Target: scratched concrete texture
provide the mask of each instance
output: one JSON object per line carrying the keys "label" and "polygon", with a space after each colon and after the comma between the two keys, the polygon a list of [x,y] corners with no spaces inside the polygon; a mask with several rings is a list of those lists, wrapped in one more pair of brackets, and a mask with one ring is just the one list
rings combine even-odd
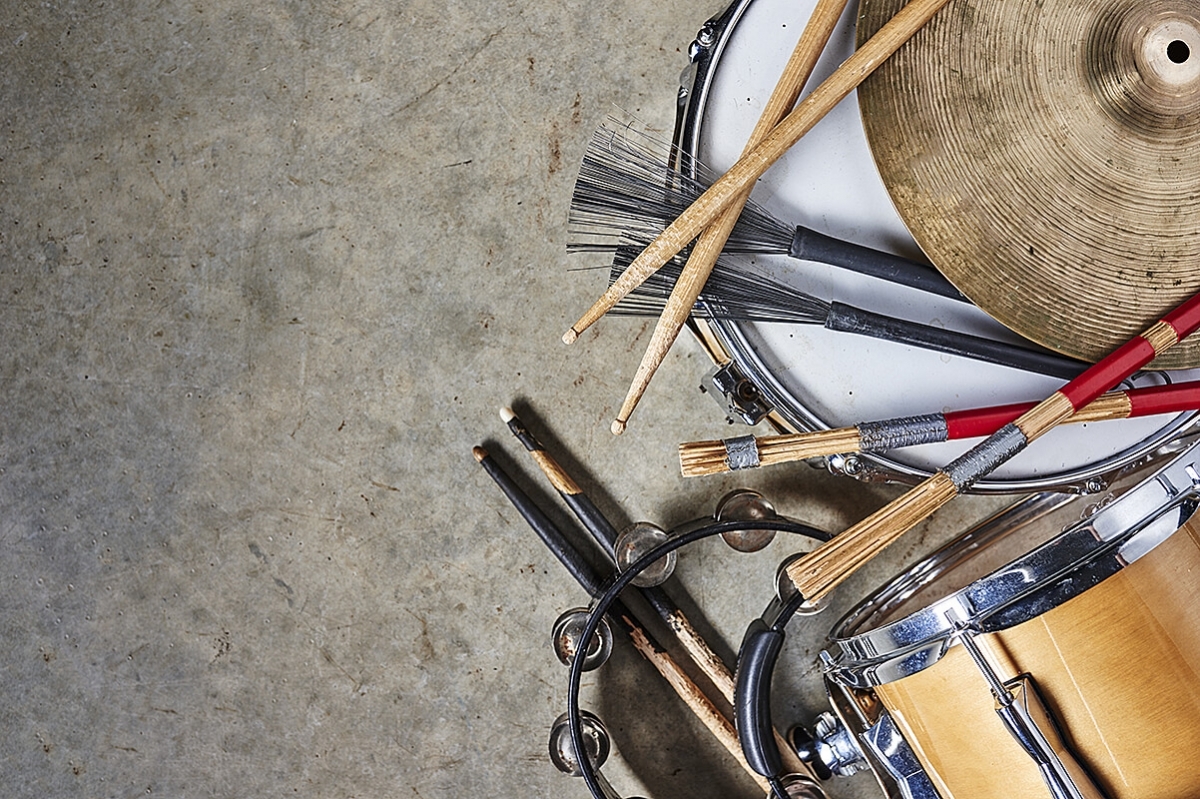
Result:
{"label": "scratched concrete texture", "polygon": [[[569,192],[589,133],[617,105],[667,132],[688,42],[722,0],[307,2],[239,3],[226,0],[11,3],[0,26],[0,771],[7,797],[260,796],[358,797],[587,796],[584,786],[549,765],[548,726],[565,707],[566,673],[548,646],[552,621],[587,600],[471,457],[480,442],[573,535],[573,522],[496,415],[511,403],[619,526],[642,518],[669,527],[709,512],[723,492],[741,484],[762,490],[783,512],[838,530],[897,495],[897,487],[863,484],[801,465],[736,479],[681,480],[673,451],[680,441],[725,434],[720,411],[696,389],[711,364],[693,339],[679,340],[624,438],[606,431],[648,335],[643,321],[605,320],[570,349],[558,337],[600,290],[598,274],[570,272],[564,249]],[[611,663],[586,677],[584,703],[607,721],[616,750],[605,770],[620,793],[655,797],[761,795],[630,647],[618,644]],[[775,565],[803,545],[781,538],[760,554],[739,555],[713,540],[684,553],[670,590],[727,659],[771,592]],[[970,497],[939,515],[848,585],[827,613],[796,628],[775,688],[781,727],[825,710],[814,656],[836,615],[905,562],[997,504]],[[868,774],[829,785],[833,797],[880,796]]]}

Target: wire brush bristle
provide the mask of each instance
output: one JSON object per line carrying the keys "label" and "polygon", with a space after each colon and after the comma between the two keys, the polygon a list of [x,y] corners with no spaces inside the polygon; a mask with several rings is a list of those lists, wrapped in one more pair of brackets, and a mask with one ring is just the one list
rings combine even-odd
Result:
{"label": "wire brush bristle", "polygon": [[[653,135],[615,117],[610,117],[594,134],[584,156],[572,198],[568,225],[569,251],[613,251],[630,235],[651,240],[695,201],[719,175],[696,159]],[[746,206],[725,248],[729,252],[768,254],[787,254],[794,231],[751,200]]]}
{"label": "wire brush bristle", "polygon": [[[828,303],[759,274],[734,266],[722,257],[717,263],[693,309],[693,315],[702,318],[805,324],[822,324],[829,310]],[[683,268],[684,257],[676,256],[619,302],[613,311],[628,315],[656,315],[661,313]],[[617,245],[610,271],[610,283],[617,279],[644,247],[643,243]]]}

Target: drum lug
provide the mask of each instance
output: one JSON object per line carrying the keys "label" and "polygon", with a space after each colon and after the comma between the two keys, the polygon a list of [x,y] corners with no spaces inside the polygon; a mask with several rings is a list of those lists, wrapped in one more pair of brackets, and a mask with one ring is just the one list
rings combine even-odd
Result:
{"label": "drum lug", "polygon": [[698,90],[702,91],[706,87],[697,85],[697,79],[701,74],[708,75],[712,47],[717,40],[719,32],[719,19],[715,17],[706,22],[698,32],[695,39],[688,47],[688,64],[680,74],[677,102],[678,116],[682,114],[694,92]]}
{"label": "drum lug", "polygon": [[821,779],[827,779],[833,775],[845,777],[872,768],[866,752],[877,765],[874,770],[889,797],[896,799],[940,799],[927,774],[887,712],[883,710],[873,725],[859,733],[857,739],[833,713],[823,713],[817,718],[811,736],[801,726],[792,730],[792,740],[801,759],[810,764]]}
{"label": "drum lug", "polygon": [[904,799],[940,799],[940,795],[912,749],[888,713],[883,712],[875,725],[861,734],[862,741],[886,775],[878,774],[885,786],[890,785],[892,789],[889,794],[897,793]]}
{"label": "drum lug", "polygon": [[701,391],[710,394],[718,403],[731,421],[736,420],[748,425],[755,425],[769,414],[772,409],[763,399],[757,387],[739,371],[734,364],[730,363],[718,369],[707,378],[701,386]]}
{"label": "drum lug", "polygon": [[827,694],[835,720],[853,744],[863,765],[855,770],[866,768],[872,771],[884,793],[888,799],[941,799],[928,775],[921,766],[914,752],[874,692],[852,689],[831,678],[830,672],[831,662],[827,654],[822,652]]}
{"label": "drum lug", "polygon": [[794,727],[791,733],[792,743],[801,759],[813,767],[818,776],[826,779],[833,775],[845,777],[869,768],[858,742],[837,717],[828,711],[819,715],[815,721],[811,733],[802,726]]}
{"label": "drum lug", "polygon": [[[732,3],[723,10],[706,21],[699,30],[694,41],[688,47],[688,59],[694,64],[707,61],[711,56],[711,50],[728,30],[733,22],[740,17],[749,3],[745,0],[741,0]],[[707,67],[707,62],[701,65]]]}
{"label": "drum lug", "polygon": [[1053,799],[1103,799],[1103,795],[1091,776],[1066,745],[1052,716],[1031,675],[1024,673],[1003,682],[976,641],[974,631],[963,621],[951,618],[958,632],[957,638],[986,679],[995,700],[995,711],[1010,734],[1036,765]]}

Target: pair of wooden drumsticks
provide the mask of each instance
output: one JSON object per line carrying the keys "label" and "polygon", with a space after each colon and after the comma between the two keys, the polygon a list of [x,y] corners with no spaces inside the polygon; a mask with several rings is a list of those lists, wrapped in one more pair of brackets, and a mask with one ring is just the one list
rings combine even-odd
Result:
{"label": "pair of wooden drumsticks", "polygon": [[758,121],[741,158],[643,251],[591,308],[562,337],[569,344],[689,243],[696,241],[661,316],[612,428],[615,435],[622,432],[652,377],[682,329],[746,203],[755,180],[930,19],[949,0],[912,0],[798,105],[800,95],[845,8],[847,0],[818,0],[816,7]]}
{"label": "pair of wooden drumsticks", "polygon": [[[699,237],[665,308],[628,394],[612,426],[614,433],[621,433],[646,386],[684,324],[757,179],[827,113],[934,16],[949,0],[912,0],[798,105],[796,101],[845,6],[845,0],[820,0],[740,159],[639,254],[604,294],[562,337],[569,343],[688,244]],[[1056,392],[989,436],[984,441],[892,503],[788,567],[788,574],[806,599],[818,600],[907,530],[1054,427],[1062,423],[1200,326],[1200,298],[1198,294]]]}

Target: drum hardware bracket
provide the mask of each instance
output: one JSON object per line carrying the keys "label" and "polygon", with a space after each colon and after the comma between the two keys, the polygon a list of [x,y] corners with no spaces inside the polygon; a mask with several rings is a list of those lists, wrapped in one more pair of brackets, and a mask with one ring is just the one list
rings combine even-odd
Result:
{"label": "drum hardware bracket", "polygon": [[959,629],[957,637],[987,681],[996,702],[996,712],[1006,728],[1021,747],[1033,760],[1054,799],[1104,799],[1104,795],[1084,768],[1067,748],[1057,730],[1056,725],[1030,674],[1023,673],[1008,681],[1002,681],[988,662],[974,639],[973,633],[965,624],[954,622]]}
{"label": "drum hardware bracket", "polygon": [[890,714],[884,712],[874,726],[860,735],[864,744],[883,767],[904,799],[939,799],[939,795],[915,754],[896,726]]}
{"label": "drum hardware bracket", "polygon": [[[801,727],[794,728],[790,736],[793,743],[804,747],[807,751],[798,748],[798,754],[826,779],[833,775],[847,776],[864,769],[871,769],[888,799],[942,799],[914,753],[886,709],[870,694],[854,691],[833,681],[825,679],[827,694],[834,713],[823,713],[816,721],[811,735]],[[822,660],[828,670],[827,653],[821,652]],[[836,759],[825,759],[836,754]]]}
{"label": "drum hardware bracket", "polygon": [[827,779],[833,775],[847,777],[869,767],[859,744],[840,719],[830,712],[823,712],[813,722],[811,733],[801,726],[794,727],[790,735],[792,743],[802,760],[812,765],[820,777]]}
{"label": "drum hardware bracket", "polygon": [[720,367],[708,377],[700,387],[702,392],[709,393],[718,403],[731,421],[736,420],[751,426],[755,425],[769,414],[772,409],[763,399],[759,390],[732,362]]}
{"label": "drum hardware bracket", "polygon": [[693,141],[697,133],[695,120],[687,121],[685,112],[694,94],[707,95],[712,75],[711,62],[719,57],[726,41],[721,32],[728,30],[742,15],[749,4],[749,0],[738,0],[706,21],[699,30],[694,41],[688,47],[688,64],[681,73],[677,95],[676,123],[673,141]]}

